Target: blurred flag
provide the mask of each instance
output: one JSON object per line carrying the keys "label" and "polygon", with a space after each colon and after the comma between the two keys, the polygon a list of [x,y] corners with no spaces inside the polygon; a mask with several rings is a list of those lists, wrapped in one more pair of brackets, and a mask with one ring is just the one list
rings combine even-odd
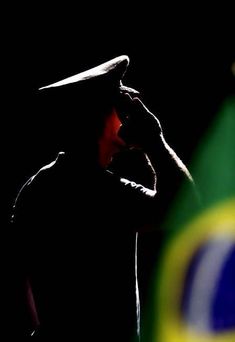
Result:
{"label": "blurred flag", "polygon": [[235,97],[229,97],[222,105],[206,136],[200,145],[195,158],[193,169],[193,174],[201,200],[201,208],[190,208],[190,198],[186,190],[182,189],[167,221],[167,233],[154,283],[154,298],[150,309],[151,317],[148,318],[153,321],[150,342],[235,342]]}

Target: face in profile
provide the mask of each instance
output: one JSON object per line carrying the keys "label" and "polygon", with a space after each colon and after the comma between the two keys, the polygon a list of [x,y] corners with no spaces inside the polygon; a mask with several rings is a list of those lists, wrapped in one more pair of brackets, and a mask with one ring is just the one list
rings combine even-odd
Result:
{"label": "face in profile", "polygon": [[119,152],[124,148],[126,147],[126,144],[123,139],[120,138],[118,134],[121,126],[122,124],[115,108],[113,108],[112,112],[107,116],[105,120],[103,132],[99,140],[99,161],[101,166],[104,167],[108,166],[108,165],[111,161],[113,157],[113,155]]}

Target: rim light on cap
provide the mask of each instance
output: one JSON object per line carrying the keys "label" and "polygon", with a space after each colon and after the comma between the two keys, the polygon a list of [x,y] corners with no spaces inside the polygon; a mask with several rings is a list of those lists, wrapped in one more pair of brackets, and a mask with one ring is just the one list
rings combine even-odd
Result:
{"label": "rim light on cap", "polygon": [[120,81],[122,77],[123,77],[129,64],[129,58],[126,54],[121,56],[117,57],[99,65],[95,67],[85,71],[72,76],[51,84],[39,88],[39,91],[40,90],[48,88],[64,86],[69,84],[87,80],[95,78],[102,76],[109,75],[116,73],[119,78]]}

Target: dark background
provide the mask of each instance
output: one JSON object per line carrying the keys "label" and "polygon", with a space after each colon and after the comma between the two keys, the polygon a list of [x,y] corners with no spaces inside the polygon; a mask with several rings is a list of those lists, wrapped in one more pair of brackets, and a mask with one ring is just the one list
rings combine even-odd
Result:
{"label": "dark background", "polygon": [[[224,13],[220,7],[215,14],[214,7],[208,10],[202,9],[167,6],[163,9],[158,5],[150,7],[146,4],[132,6],[132,10],[127,11],[127,4],[111,3],[103,8],[96,8],[92,3],[83,9],[79,4],[76,9],[68,11],[60,7],[60,14],[57,13],[58,7],[50,9],[45,7],[11,9],[6,12],[7,19],[3,31],[2,48],[2,154],[2,192],[3,204],[1,214],[3,231],[8,231],[12,205],[17,192],[27,179],[54,156],[52,151],[46,149],[43,138],[43,133],[37,130],[38,119],[34,115],[32,103],[32,95],[37,88],[75,74],[119,55],[126,54],[130,57],[130,64],[124,79],[124,83],[141,91],[143,99],[151,111],[158,114],[168,142],[185,162],[189,166],[196,148],[226,97],[234,93],[235,78],[232,74],[231,67],[235,59],[235,38],[234,20],[229,17],[234,12],[228,7]],[[146,257],[150,263],[146,267],[146,281],[151,271],[155,250],[149,241],[144,241],[142,248],[149,248]],[[86,133],[78,124],[78,132]]]}
{"label": "dark background", "polygon": [[130,64],[124,80],[125,84],[140,90],[143,98],[149,109],[158,115],[169,143],[186,163],[190,163],[197,145],[225,98],[234,92],[234,77],[231,71],[231,66],[235,59],[234,37],[235,29],[234,21],[230,18],[231,8],[220,8],[208,10],[197,8],[183,8],[176,6],[136,6],[119,3],[108,6],[100,6],[88,5],[83,7],[71,8],[38,6],[23,8],[15,8],[6,12],[8,20],[5,26],[2,44],[2,82],[3,86],[2,97],[3,123],[2,127],[3,143],[2,155],[5,175],[3,185],[7,184],[6,207],[11,202],[20,186],[44,162],[44,158],[50,158],[43,145],[43,133],[37,131],[37,119],[33,114],[32,95],[37,88],[79,72],[122,54],[127,54],[130,58]]}

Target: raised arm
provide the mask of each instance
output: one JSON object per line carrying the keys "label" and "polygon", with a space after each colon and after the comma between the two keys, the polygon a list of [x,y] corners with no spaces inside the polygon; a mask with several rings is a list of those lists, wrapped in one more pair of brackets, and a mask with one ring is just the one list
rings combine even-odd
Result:
{"label": "raised arm", "polygon": [[158,220],[161,220],[166,214],[180,187],[183,183],[189,185],[189,190],[192,194],[193,201],[197,202],[195,185],[192,177],[188,169],[173,149],[169,145],[166,141],[159,119],[152,113],[148,109],[139,98],[136,97],[132,99],[129,94],[122,94],[117,107],[123,124],[119,133],[122,139],[130,146],[140,148],[148,156],[156,175],[156,185],[152,195],[154,199]]}

